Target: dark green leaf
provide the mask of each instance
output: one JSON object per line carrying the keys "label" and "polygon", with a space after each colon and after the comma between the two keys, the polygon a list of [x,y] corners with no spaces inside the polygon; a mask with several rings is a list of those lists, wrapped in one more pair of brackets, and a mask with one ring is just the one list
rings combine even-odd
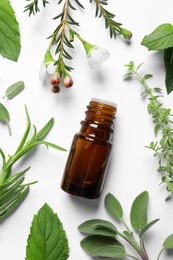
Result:
{"label": "dark green leaf", "polygon": [[66,260],[68,257],[68,241],[66,237],[65,230],[64,232],[63,227],[58,217],[47,204],[44,204],[43,206],[34,217],[32,223],[29,236],[27,242],[26,256],[26,260],[31,260],[45,259],[58,260],[56,259]]}
{"label": "dark green leaf", "polygon": [[12,99],[23,91],[24,87],[24,83],[23,81],[19,81],[15,83],[8,87],[5,93],[5,96],[3,98],[7,97],[8,99]]}
{"label": "dark green leaf", "polygon": [[20,41],[19,26],[15,16],[14,11],[11,5],[9,0],[2,0],[4,1],[0,1],[0,53],[2,56],[14,61],[17,61],[19,56],[21,47],[20,45]]}
{"label": "dark green leaf", "polygon": [[147,230],[152,226],[160,220],[158,219],[156,219],[152,221],[149,223],[145,225],[147,226],[144,226],[140,232],[139,236],[142,237]]}
{"label": "dark green leaf", "polygon": [[91,256],[96,257],[101,257],[112,258],[117,259],[115,258],[123,259],[126,255],[125,249],[123,245],[118,241],[116,239],[107,237],[99,236],[89,236],[81,241],[81,246],[86,253]]}
{"label": "dark green leaf", "polygon": [[173,234],[170,235],[165,239],[163,243],[163,247],[166,249],[172,249],[173,247]]}
{"label": "dark green leaf", "polygon": [[110,214],[112,216],[116,219],[120,220],[121,218],[122,220],[123,214],[123,210],[121,205],[119,201],[110,193],[108,193],[105,198],[105,206],[107,210]]}
{"label": "dark green leaf", "polygon": [[173,48],[169,48],[165,50],[164,59],[166,71],[166,77],[165,82],[166,84],[167,94],[170,94],[172,92],[173,88],[173,62],[172,58],[173,52]]}
{"label": "dark green leaf", "polygon": [[132,205],[130,215],[131,224],[136,231],[140,232],[147,224],[147,212],[148,202],[149,196],[147,191],[144,191],[136,197]]}

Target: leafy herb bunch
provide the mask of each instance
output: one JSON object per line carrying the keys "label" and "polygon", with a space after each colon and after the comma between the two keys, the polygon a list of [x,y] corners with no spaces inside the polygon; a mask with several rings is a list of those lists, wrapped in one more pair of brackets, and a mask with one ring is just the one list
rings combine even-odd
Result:
{"label": "leafy herb bunch", "polygon": [[[138,234],[138,240],[133,231],[129,227],[124,220],[123,215],[123,209],[119,201],[110,193],[107,194],[105,198],[105,206],[109,214],[124,227],[124,231],[120,231],[118,227],[106,220],[99,219],[95,219],[89,220],[83,223],[78,227],[79,231],[88,235],[89,235],[81,241],[81,246],[87,254],[93,257],[101,257],[113,259],[123,259],[127,258],[137,260],[141,259],[146,260],[150,260],[146,250],[144,241],[144,237],[149,228],[155,224],[160,219],[156,219],[148,223],[147,213],[148,209],[148,204],[149,196],[147,191],[144,191],[137,196],[133,202],[131,207],[130,216],[130,221],[133,228]],[[171,249],[173,248],[173,234],[170,234],[164,241],[161,249],[156,259],[159,260],[161,255],[164,250]],[[127,251],[123,242],[127,242],[136,251],[137,255],[133,255]]]}
{"label": "leafy herb bunch", "polygon": [[[63,78],[63,83],[66,88],[73,86],[73,81],[69,73],[73,68],[68,63],[68,61],[73,59],[70,49],[74,49],[74,45],[73,42],[75,37],[80,41],[84,48],[86,52],[90,66],[93,68],[97,68],[101,65],[103,61],[107,60],[109,55],[108,51],[90,43],[83,39],[74,27],[79,26],[79,22],[75,20],[71,12],[80,9],[84,9],[84,7],[79,0],[59,0],[57,4],[59,5],[63,3],[62,11],[55,17],[52,19],[59,20],[58,25],[54,31],[50,37],[49,35],[50,42],[45,54],[43,62],[40,71],[40,77],[44,80],[47,74],[51,74],[50,81],[52,87],[52,91],[57,94],[60,90],[59,86]],[[122,34],[125,39],[129,39],[132,37],[132,33],[128,30],[121,27],[122,24],[114,20],[115,15],[106,10],[104,6],[108,4],[108,0],[90,0],[90,4],[94,3],[96,7],[95,16],[98,17],[103,17],[105,24],[105,28],[109,30],[111,38],[116,37],[117,33]],[[46,0],[38,1],[40,0],[26,0],[31,2],[25,7],[25,11],[29,11],[29,15],[33,14],[34,15],[40,11],[39,4],[41,1],[44,8],[50,2]]]}
{"label": "leafy herb bunch", "polygon": [[170,108],[165,108],[160,100],[162,91],[160,88],[152,88],[147,84],[147,80],[153,76],[151,74],[147,74],[143,76],[140,75],[138,71],[142,64],[136,67],[132,60],[127,66],[128,70],[124,77],[127,78],[136,77],[144,88],[144,90],[140,95],[147,97],[149,102],[147,108],[149,113],[152,117],[154,125],[154,132],[157,137],[158,135],[158,140],[154,142],[151,142],[149,146],[146,146],[154,152],[154,156],[158,158],[158,163],[159,165],[158,170],[162,175],[162,181],[166,186],[167,190],[170,194],[167,199],[173,196],[173,116]]}

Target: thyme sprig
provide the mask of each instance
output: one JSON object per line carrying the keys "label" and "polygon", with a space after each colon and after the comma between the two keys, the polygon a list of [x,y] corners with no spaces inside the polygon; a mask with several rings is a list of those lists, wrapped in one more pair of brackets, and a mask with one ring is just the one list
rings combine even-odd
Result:
{"label": "thyme sprig", "polygon": [[[23,11],[29,11],[29,17],[31,14],[34,15],[39,12],[40,12],[39,5],[39,0],[32,0],[34,1],[30,0],[26,0],[26,1],[30,1],[31,3],[25,6],[25,10]],[[48,5],[49,3],[50,2],[46,0],[42,0],[42,4],[45,9],[47,3]]]}
{"label": "thyme sprig", "polygon": [[141,76],[138,71],[142,64],[140,64],[137,68],[132,60],[130,63],[126,65],[128,69],[128,73],[124,76],[127,78],[134,76],[138,79],[140,83],[144,88],[144,90],[140,95],[148,97],[148,101],[149,101],[147,109],[148,109],[148,112],[152,117],[154,125],[154,132],[158,140],[152,142],[147,147],[154,152],[154,157],[158,157],[158,170],[162,175],[162,181],[166,186],[167,191],[171,194],[166,198],[168,199],[173,196],[173,115],[170,108],[165,108],[163,104],[160,100],[162,97],[162,90],[159,88],[152,88],[147,84],[146,80],[152,77],[151,73]]}

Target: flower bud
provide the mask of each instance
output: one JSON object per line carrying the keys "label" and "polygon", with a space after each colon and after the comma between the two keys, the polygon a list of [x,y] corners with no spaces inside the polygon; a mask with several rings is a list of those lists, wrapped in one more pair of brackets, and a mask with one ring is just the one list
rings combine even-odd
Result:
{"label": "flower bud", "polygon": [[60,88],[58,84],[52,85],[52,88],[51,89],[53,93],[59,93],[60,92]]}
{"label": "flower bud", "polygon": [[61,79],[60,76],[59,72],[54,72],[51,77],[50,80],[51,85],[58,85],[59,84]]}
{"label": "flower bud", "polygon": [[67,76],[64,78],[64,86],[67,88],[71,87],[73,85],[73,81],[71,77]]}
{"label": "flower bud", "polygon": [[130,40],[132,37],[132,32],[123,28],[121,28],[120,32],[123,36],[125,39]]}

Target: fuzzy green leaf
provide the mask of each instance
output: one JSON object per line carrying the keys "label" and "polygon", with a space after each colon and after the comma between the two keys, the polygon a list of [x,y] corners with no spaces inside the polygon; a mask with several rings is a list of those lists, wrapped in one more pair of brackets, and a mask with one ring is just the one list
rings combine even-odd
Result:
{"label": "fuzzy green leaf", "polygon": [[163,243],[163,247],[166,249],[172,249],[173,247],[173,234],[170,235],[165,239]]}
{"label": "fuzzy green leaf", "polygon": [[6,89],[5,96],[3,98],[7,97],[8,99],[12,99],[23,91],[24,87],[24,83],[23,81],[19,81],[15,83],[10,86]]}
{"label": "fuzzy green leaf", "polygon": [[172,74],[173,68],[173,48],[168,48],[170,49],[165,50],[164,59],[166,71],[166,77],[165,82],[166,84],[167,94],[170,94],[172,92],[173,88],[173,72]]}
{"label": "fuzzy green leaf", "polygon": [[94,219],[86,221],[79,226],[78,229],[81,233],[84,233],[90,235],[99,235],[111,237],[115,237],[116,235],[116,227],[111,223],[107,221],[99,219]]}
{"label": "fuzzy green leaf", "polygon": [[26,260],[36,260],[40,259],[51,260],[58,260],[56,259],[66,260],[68,257],[68,241],[66,237],[65,230],[64,232],[63,227],[58,217],[47,204],[44,204],[42,208],[38,211],[37,215],[34,216],[30,231],[30,234],[27,241],[26,258]]}
{"label": "fuzzy green leaf", "polygon": [[132,205],[130,215],[131,224],[136,231],[140,232],[147,224],[147,212],[148,202],[149,196],[147,191],[144,191],[136,197]]}
{"label": "fuzzy green leaf", "polygon": [[101,257],[119,259],[123,259],[126,255],[125,249],[123,245],[120,242],[113,238],[110,238],[102,236],[89,236],[81,241],[81,246],[86,253],[90,256],[97,257]]}
{"label": "fuzzy green leaf", "polygon": [[11,128],[9,123],[10,117],[9,113],[6,107],[1,103],[0,104],[0,121],[1,121],[7,124],[9,132],[10,136],[11,134]]}
{"label": "fuzzy green leaf", "polygon": [[123,216],[123,210],[121,205],[119,201],[110,193],[108,193],[105,198],[105,206],[107,210],[110,214],[110,215],[116,219],[120,220]]}
{"label": "fuzzy green leaf", "polygon": [[156,219],[152,221],[144,226],[140,232],[139,236],[142,237],[147,230],[152,226],[160,220],[158,219]]}
{"label": "fuzzy green leaf", "polygon": [[11,5],[9,0],[2,0],[4,1],[0,1],[0,53],[2,56],[14,61],[17,61],[19,56],[21,47],[20,44],[20,39],[19,26],[15,16],[14,11]]}
{"label": "fuzzy green leaf", "polygon": [[158,26],[151,34],[145,36],[142,41],[141,44],[148,48],[150,50],[162,50],[173,47],[173,25],[172,25],[168,23]]}

